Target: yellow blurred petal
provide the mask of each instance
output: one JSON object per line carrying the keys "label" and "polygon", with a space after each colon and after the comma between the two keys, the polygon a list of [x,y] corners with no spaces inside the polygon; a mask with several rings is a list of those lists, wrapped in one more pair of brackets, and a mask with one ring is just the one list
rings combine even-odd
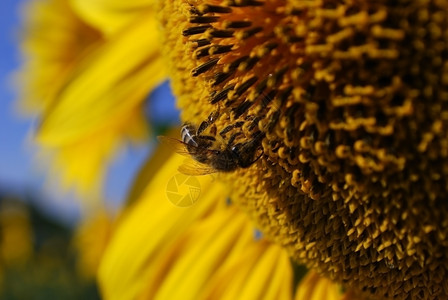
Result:
{"label": "yellow blurred petal", "polygon": [[[273,244],[271,247],[273,252],[269,254],[276,257],[275,263],[270,266],[270,270],[268,267],[264,266],[265,272],[262,273],[265,274],[266,278],[265,280],[259,280],[265,282],[264,286],[265,290],[260,294],[262,298],[267,299],[293,299],[292,290],[293,275],[290,258],[286,251],[279,246]],[[292,291],[289,293],[284,293],[284,291]],[[258,263],[261,265],[261,261]],[[253,274],[257,274],[254,271]]]}
{"label": "yellow blurred petal", "polygon": [[207,191],[206,196],[201,196],[195,205],[188,209],[175,207],[166,197],[166,186],[170,178],[177,174],[177,168],[184,159],[178,155],[172,155],[152,179],[143,193],[140,200],[131,205],[123,215],[106,251],[99,269],[99,280],[105,299],[135,299],[145,286],[149,270],[146,265],[164,251],[163,246],[173,240],[194,221],[210,213],[216,205],[215,199],[225,194],[225,190],[219,186],[210,190],[212,178],[208,176],[198,177],[202,191]]}
{"label": "yellow blurred petal", "polygon": [[234,240],[238,238],[238,233],[244,226],[245,216],[232,213],[225,211],[220,211],[200,224],[197,228],[192,228],[190,235],[191,240],[188,245],[183,247],[181,255],[176,259],[175,264],[171,269],[165,270],[169,272],[162,283],[155,292],[155,299],[198,299],[198,295],[206,283],[208,278],[212,275],[226,255],[231,250]]}
{"label": "yellow blurred petal", "polygon": [[[156,259],[148,263],[148,268],[155,271],[147,280],[148,286],[140,299],[280,299],[278,295],[283,295],[283,299],[292,299],[292,272],[287,254],[281,248],[266,241],[254,241],[252,234],[253,230],[245,215],[230,207],[212,213],[208,218],[192,226],[172,245],[160,255],[162,259]],[[288,293],[283,294],[281,289],[286,289]]]}
{"label": "yellow blurred petal", "polygon": [[29,213],[26,206],[16,201],[10,201],[7,199],[2,199],[2,202],[0,206],[0,257],[2,263],[2,267],[23,266],[31,257],[33,253],[33,235]]}
{"label": "yellow blurred petal", "polygon": [[244,251],[240,251],[236,260],[226,260],[218,271],[207,284],[208,288],[203,295],[202,299],[292,299],[292,270],[288,256],[284,250],[277,246],[266,241],[252,242]]}
{"label": "yellow blurred petal", "polygon": [[[40,98],[45,98],[45,109],[36,137],[38,143],[52,160],[53,179],[58,176],[65,187],[75,186],[83,197],[96,198],[100,189],[100,182],[109,161],[127,139],[141,140],[147,137],[147,127],[142,106],[150,91],[165,78],[165,66],[160,56],[159,45],[159,36],[154,12],[149,10],[140,18],[132,22],[127,30],[106,40],[99,40],[84,49],[79,49],[83,54],[73,59],[69,67],[58,73],[59,64],[56,69],[46,75],[54,77],[44,79],[55,82],[54,89],[46,87],[46,91],[42,90]],[[37,86],[43,82],[34,74],[28,81]],[[23,75],[30,69],[38,66],[29,63],[23,71]],[[30,52],[52,47],[30,47]],[[63,40],[64,32],[54,31],[55,35]],[[59,42],[64,46],[71,45],[70,38],[65,38],[69,40],[65,43]],[[49,59],[58,53],[49,52]],[[35,61],[44,62],[47,61],[41,57]],[[54,12],[50,15],[57,21]],[[35,56],[46,56],[35,52]],[[57,2],[70,12],[69,8]],[[47,160],[41,161],[47,165]],[[55,28],[59,24],[52,24]]]}
{"label": "yellow blurred petal", "polygon": [[154,0],[143,0],[121,1],[116,0],[112,1],[106,0],[70,0],[73,7],[78,13],[81,18],[86,22],[109,36],[121,30],[138,18],[142,17],[145,13],[145,11],[152,8],[155,2]]}
{"label": "yellow blurred petal", "polygon": [[[132,204],[140,198],[142,194],[146,190],[147,185],[163,166],[166,162],[173,154],[171,149],[169,145],[165,144],[160,144],[157,148],[152,155],[151,159],[147,160],[140,170],[134,181],[134,182],[129,192],[126,203],[128,205]],[[176,128],[169,131],[166,135],[174,138],[178,137],[180,128]]]}
{"label": "yellow blurred petal", "polygon": [[100,260],[110,238],[113,226],[112,216],[103,210],[100,210],[85,218],[78,226],[76,230],[73,242],[78,255],[76,263],[79,274],[86,279],[92,279],[96,277],[97,272]]}
{"label": "yellow blurred petal", "polygon": [[[266,249],[269,244],[267,243],[261,243],[260,245],[254,244],[255,245],[245,244],[245,252],[234,250],[233,252],[237,254],[226,259],[213,277],[206,286],[203,293],[203,298],[210,299],[215,299],[219,297],[222,299],[237,299],[239,294],[245,284],[245,281],[256,263]],[[252,237],[244,237],[245,231],[242,234],[241,239],[249,239]]]}
{"label": "yellow blurred petal", "polygon": [[23,8],[22,15],[24,22],[22,33],[21,48],[24,59],[21,69],[16,75],[15,81],[20,98],[21,110],[30,113],[35,113],[46,109],[54,100],[54,95],[66,80],[77,61],[83,57],[91,46],[102,41],[101,34],[89,26],[75,15],[67,0],[48,0],[46,1],[28,1]]}
{"label": "yellow blurred petal", "polygon": [[309,271],[299,284],[298,288],[297,288],[295,300],[320,300],[324,299],[331,300],[341,300],[343,295],[342,296],[341,287],[330,280],[320,276],[313,271]]}
{"label": "yellow blurred petal", "polygon": [[145,98],[154,87],[162,81],[165,76],[165,68],[159,52],[159,38],[154,13],[149,13],[126,31],[103,44],[78,65],[77,69],[67,81],[66,84],[56,96],[57,101],[44,115],[38,133],[38,141],[45,145],[63,145],[84,137],[94,131],[106,130],[115,123],[123,120],[124,116],[129,115]]}
{"label": "yellow blurred petal", "polygon": [[110,160],[127,139],[142,140],[147,137],[147,123],[143,114],[143,104],[151,90],[165,78],[165,66],[160,57],[159,38],[155,13],[152,9],[139,10],[150,3],[138,1],[132,3],[122,4],[103,1],[91,5],[106,6],[110,9],[136,9],[143,15],[129,23],[125,31],[115,34],[107,39],[79,18],[73,10],[69,0],[47,0],[45,1],[30,1],[25,8],[25,26],[22,45],[25,61],[23,66],[17,77],[18,90],[21,94],[21,102],[25,110],[42,113],[40,126],[36,135],[37,141],[48,159],[39,161],[48,169],[50,164],[52,182],[56,177],[65,188],[75,186],[83,197],[97,198],[100,188],[100,181]]}
{"label": "yellow blurred petal", "polygon": [[[278,289],[279,284],[286,278],[291,277],[290,273],[288,277],[286,274],[275,274],[276,276],[272,276],[271,272],[276,269],[277,263],[282,272],[287,269],[284,261],[279,261],[279,252],[282,250],[271,247],[261,258],[254,270],[250,274],[254,275],[246,281],[244,288],[241,292],[240,299],[261,299],[265,297],[267,299],[274,299],[279,290]],[[289,264],[287,257],[283,257],[288,262]]]}
{"label": "yellow blurred petal", "polygon": [[40,157],[39,161],[46,164],[44,167],[48,168],[48,164],[52,165],[49,173],[50,180],[59,184],[66,190],[74,186],[87,202],[91,199],[100,195],[100,179],[104,177],[107,165],[109,161],[118,150],[125,137],[137,140],[142,139],[147,136],[146,129],[146,122],[141,110],[136,110],[135,113],[125,117],[122,121],[118,120],[106,130],[94,133],[89,136],[85,136],[84,139],[58,147],[44,147]]}

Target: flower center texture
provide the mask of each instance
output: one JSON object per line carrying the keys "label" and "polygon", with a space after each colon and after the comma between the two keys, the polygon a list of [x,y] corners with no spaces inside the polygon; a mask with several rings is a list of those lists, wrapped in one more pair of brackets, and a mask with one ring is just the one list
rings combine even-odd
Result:
{"label": "flower center texture", "polygon": [[286,248],[293,258],[367,297],[405,299],[434,299],[448,297],[448,240],[448,159],[448,15],[448,1],[283,1],[265,0],[191,1],[164,2],[161,16],[175,92],[178,96],[183,120],[197,125],[206,120],[227,147],[240,147],[241,160],[249,163],[221,176],[232,188],[232,200],[243,208],[257,223],[265,235]]}

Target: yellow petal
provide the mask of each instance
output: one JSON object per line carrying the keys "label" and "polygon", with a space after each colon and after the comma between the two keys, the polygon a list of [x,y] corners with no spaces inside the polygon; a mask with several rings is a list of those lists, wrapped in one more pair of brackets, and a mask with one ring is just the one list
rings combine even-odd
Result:
{"label": "yellow petal", "polygon": [[73,11],[67,0],[48,0],[46,1],[28,1],[22,10],[23,26],[21,44],[21,49],[24,61],[15,79],[20,100],[21,110],[28,113],[35,113],[47,109],[54,99],[54,95],[63,84],[76,64],[91,46],[102,41],[101,34],[82,21]]}
{"label": "yellow petal", "polygon": [[105,131],[96,132],[90,135],[86,135],[83,139],[57,147],[44,146],[37,161],[41,163],[46,170],[51,166],[49,172],[49,180],[60,184],[63,190],[67,190],[74,186],[86,204],[92,199],[99,198],[101,193],[101,180],[104,176],[108,163],[119,149],[125,138],[139,140],[147,136],[146,129],[146,122],[141,110],[136,110],[128,116],[123,116],[123,120],[118,120]]}
{"label": "yellow petal", "polygon": [[29,212],[25,205],[18,202],[9,201],[5,197],[0,204],[0,227],[2,234],[0,240],[0,257],[2,264],[0,271],[4,267],[21,266],[25,265],[31,258],[33,254],[33,235],[31,222]]}
{"label": "yellow petal", "polygon": [[[107,39],[81,20],[73,10],[68,0],[50,0],[46,1],[32,1],[26,6],[24,39],[22,47],[25,57],[25,62],[17,77],[22,104],[28,111],[43,112],[36,139],[47,159],[39,161],[47,170],[50,166],[52,182],[56,177],[65,188],[75,186],[84,198],[97,198],[100,188],[100,180],[110,160],[117,151],[128,139],[137,140],[147,138],[147,125],[143,112],[143,103],[152,89],[164,79],[165,73],[164,64],[160,57],[157,26],[154,10],[141,11],[144,15],[132,21],[126,31],[115,34]],[[135,8],[145,6],[143,2],[135,2]],[[109,7],[120,7],[117,2]],[[129,4],[122,9],[133,6]]]}
{"label": "yellow petal", "polygon": [[[161,143],[157,148],[150,158],[141,168],[138,174],[135,179],[133,184],[129,192],[128,198],[126,202],[127,206],[128,205],[132,204],[141,198],[142,194],[147,187],[147,185],[159,172],[173,155],[173,149],[169,145]],[[179,133],[179,128],[168,131],[166,135],[173,138],[178,137]]]}
{"label": "yellow petal", "polygon": [[124,117],[129,115],[145,98],[152,89],[164,79],[165,75],[164,63],[160,57],[158,45],[159,40],[156,28],[156,21],[153,13],[149,13],[125,32],[100,46],[81,62],[63,87],[55,97],[57,102],[45,112],[38,133],[38,141],[45,145],[57,145],[66,144],[84,137],[94,131],[107,131],[112,124],[122,121]]}
{"label": "yellow petal", "polygon": [[[225,210],[216,213],[196,226],[191,227],[186,234],[187,243],[183,245],[182,250],[171,269],[163,270],[167,273],[162,284],[154,291],[156,299],[198,299],[198,295],[206,283],[208,278],[215,272],[222,260],[224,260],[228,252],[232,250],[232,246],[234,242],[238,237],[240,230],[244,228],[245,217],[242,215],[236,215]],[[163,274],[155,273],[159,276]]]}
{"label": "yellow petal", "polygon": [[70,74],[65,74],[63,84],[57,82],[58,77],[54,79],[59,90],[46,93],[47,106],[37,133],[37,141],[47,155],[52,157],[54,177],[60,177],[64,187],[75,185],[83,197],[95,198],[100,188],[100,181],[109,161],[127,139],[142,139],[147,137],[147,126],[143,112],[143,103],[149,93],[165,76],[164,64],[160,56],[156,20],[153,12],[147,11],[143,17],[136,21],[125,31],[108,40],[99,41],[86,50],[83,56],[75,60],[75,65],[70,68]]}
{"label": "yellow petal", "polygon": [[309,271],[299,284],[298,288],[297,288],[295,300],[319,300],[323,299],[332,300],[338,300],[342,299],[342,294],[340,286],[325,278],[320,276],[316,273],[312,271]]}
{"label": "yellow petal", "polygon": [[73,7],[84,21],[101,31],[105,34],[109,36],[121,30],[138,18],[142,17],[146,10],[151,9],[156,1],[152,0],[113,1],[106,0],[70,0]]}
{"label": "yellow petal", "polygon": [[76,262],[78,271],[81,276],[86,279],[90,279],[95,278],[101,257],[108,242],[113,228],[112,216],[104,210],[99,210],[84,219],[77,227],[73,241],[75,249],[78,253]]}
{"label": "yellow petal", "polygon": [[105,253],[99,269],[99,279],[101,288],[106,299],[134,299],[143,290],[149,270],[147,266],[148,262],[154,261],[157,256],[166,251],[165,246],[172,241],[186,228],[194,221],[210,213],[216,205],[215,199],[225,194],[225,189],[218,187],[212,190],[210,186],[212,178],[208,176],[198,177],[202,192],[207,191],[206,196],[201,196],[196,204],[188,209],[176,207],[166,198],[166,187],[169,180],[178,173],[176,168],[182,163],[183,158],[177,155],[172,155],[153,177],[139,200],[131,205],[124,213]]}
{"label": "yellow petal", "polygon": [[203,295],[203,299],[292,299],[292,271],[290,262],[288,256],[284,250],[277,246],[266,241],[252,242],[243,251],[239,251],[237,256],[234,260],[228,259],[211,279]]}

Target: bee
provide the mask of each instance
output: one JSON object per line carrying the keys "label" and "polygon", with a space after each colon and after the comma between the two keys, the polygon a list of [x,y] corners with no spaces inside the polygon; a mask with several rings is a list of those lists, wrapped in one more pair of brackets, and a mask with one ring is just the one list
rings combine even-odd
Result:
{"label": "bee", "polygon": [[[234,171],[240,168],[248,168],[258,160],[264,154],[260,150],[262,138],[265,135],[260,132],[247,142],[234,144],[235,139],[239,134],[235,134],[226,142],[222,139],[218,139],[214,136],[201,134],[214,120],[212,115],[198,127],[188,123],[184,124],[181,129],[181,140],[163,136],[158,137],[161,142],[169,145],[176,150],[176,152],[193,158],[194,162],[190,160],[179,167],[179,172],[190,175],[204,175],[219,172],[229,172]],[[234,125],[230,125],[220,132],[221,137],[233,128],[242,125],[242,122]],[[216,127],[213,128],[212,133],[216,133]],[[257,156],[260,151],[261,153]]]}
{"label": "bee", "polygon": [[[245,121],[240,121],[230,125],[221,130],[217,136],[216,131],[216,127],[214,123],[218,118],[220,114],[219,108],[210,114],[208,118],[197,127],[190,123],[185,123],[181,129],[181,140],[160,136],[159,140],[165,144],[169,144],[179,153],[194,159],[194,161],[190,160],[179,167],[179,172],[190,175],[201,175],[210,174],[216,172],[231,172],[241,168],[248,168],[264,155],[261,144],[267,132],[271,132],[278,121],[280,116],[280,109],[275,106],[272,101],[278,91],[273,90],[268,93],[260,92],[260,106],[254,115],[247,114],[248,109],[256,103],[253,101],[244,101],[233,109],[234,116],[239,117],[245,114]],[[240,130],[227,139],[226,134],[236,128],[242,127],[246,123],[250,124],[247,129],[253,134],[245,142],[235,143],[238,137],[244,134]],[[270,108],[274,110],[265,126],[262,130],[258,130],[258,122],[267,117],[266,110]],[[289,88],[282,91],[279,96],[282,103],[286,101],[293,88]],[[203,134],[209,126],[211,135]]]}

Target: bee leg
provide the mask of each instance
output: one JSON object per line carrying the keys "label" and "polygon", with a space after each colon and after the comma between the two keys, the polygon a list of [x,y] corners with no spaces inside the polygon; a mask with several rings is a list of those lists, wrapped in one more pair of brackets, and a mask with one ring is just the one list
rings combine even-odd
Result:
{"label": "bee leg", "polygon": [[262,157],[265,151],[261,151],[261,153],[254,161],[253,158],[254,154],[256,151],[258,147],[257,147],[250,142],[247,143],[243,144],[236,144],[236,145],[232,147],[232,153],[235,159],[237,160],[239,167],[244,168],[248,168]]}
{"label": "bee leg", "polygon": [[227,126],[223,129],[221,130],[219,134],[220,134],[222,138],[225,138],[225,136],[227,133],[235,128],[239,128],[243,126],[244,124],[244,122],[242,121],[240,121],[233,124]]}
{"label": "bee leg", "polygon": [[198,136],[206,129],[215,122],[218,118],[220,114],[220,111],[218,107],[218,110],[214,111],[208,116],[207,120],[203,121],[198,128],[196,133]]}
{"label": "bee leg", "polygon": [[258,124],[259,122],[262,118],[258,116],[254,117],[256,116],[251,116],[251,118],[246,120],[251,122],[248,128],[250,130],[248,131],[252,131],[257,127],[258,129]]}
{"label": "bee leg", "polygon": [[213,136],[216,136],[217,130],[217,128],[215,124],[213,124],[210,130],[210,134]]}
{"label": "bee leg", "polygon": [[[238,163],[241,168],[247,168],[254,164],[256,162],[264,155],[264,151],[262,150],[260,154],[254,159],[253,158],[254,153],[250,151],[244,155],[238,155]],[[240,149],[241,150],[245,149],[244,148]]]}
{"label": "bee leg", "polygon": [[211,147],[216,140],[215,137],[206,135],[201,135],[203,136],[197,136],[196,135],[195,140],[197,144],[196,148],[206,148]]}
{"label": "bee leg", "polygon": [[256,162],[263,156],[264,152],[263,150],[262,150],[260,155],[254,160],[247,164],[247,166],[245,166],[241,165],[242,168],[246,168],[250,166]]}
{"label": "bee leg", "polygon": [[[239,144],[234,147],[234,151],[236,151],[238,159],[238,163],[241,168],[248,168],[257,161],[263,156],[264,152],[261,145],[261,142],[265,136],[264,132],[259,131],[251,140],[243,144]],[[254,159],[253,158],[261,148],[261,154]]]}
{"label": "bee leg", "polygon": [[198,136],[202,135],[201,134],[210,124],[208,120],[204,121],[203,121],[198,128],[196,134]]}
{"label": "bee leg", "polygon": [[235,140],[238,136],[242,135],[242,132],[238,132],[236,133],[229,138],[231,139],[229,139],[227,144],[229,148],[232,148],[232,146]]}
{"label": "bee leg", "polygon": [[271,119],[269,121],[267,128],[266,127],[267,132],[271,133],[278,122],[280,117],[280,111],[275,111],[271,117]]}
{"label": "bee leg", "polygon": [[227,133],[233,129],[234,128],[234,124],[232,124],[227,126],[222,130],[221,130],[219,134],[220,134],[222,138],[225,138],[226,133]]}
{"label": "bee leg", "polygon": [[201,143],[199,144],[206,145],[210,145],[217,140],[216,139],[214,136],[202,135],[196,137],[197,141]]}

